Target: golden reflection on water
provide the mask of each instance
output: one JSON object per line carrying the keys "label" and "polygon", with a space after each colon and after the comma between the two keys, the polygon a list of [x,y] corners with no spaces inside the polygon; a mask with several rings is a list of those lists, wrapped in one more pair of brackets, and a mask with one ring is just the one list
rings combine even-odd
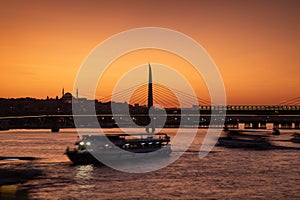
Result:
{"label": "golden reflection on water", "polygon": [[16,194],[18,187],[17,185],[4,185],[0,186],[0,199],[12,199],[16,197]]}
{"label": "golden reflection on water", "polygon": [[[146,194],[146,198],[157,199],[200,199],[299,199],[300,183],[299,185],[300,163],[299,155],[300,144],[289,142],[295,130],[283,130],[279,136],[270,136],[270,140],[275,145],[299,148],[292,150],[271,150],[263,151],[239,149],[230,149],[216,146],[208,156],[202,159],[198,158],[200,146],[206,133],[206,129],[200,129],[191,146],[187,152],[171,165],[158,171],[142,174],[122,173],[110,168],[91,165],[79,166],[73,166],[64,153],[66,146],[72,146],[77,137],[75,130],[67,132],[63,129],[61,133],[21,131],[0,132],[1,138],[0,143],[2,147],[1,156],[19,156],[40,158],[25,165],[24,161],[1,161],[6,163],[0,163],[0,170],[9,171],[14,170],[13,177],[19,172],[27,178],[29,176],[30,180],[20,184],[0,188],[0,199],[118,199],[122,198],[133,199],[144,199]],[[164,131],[174,139],[177,129],[165,129]],[[10,174],[2,173],[0,177],[0,183],[6,177],[10,178]],[[118,131],[117,129],[107,129],[111,133]],[[174,149],[174,154],[182,149]],[[36,174],[40,176],[36,178]],[[122,189],[126,186],[126,190]]]}
{"label": "golden reflection on water", "polygon": [[93,165],[84,165],[80,166],[77,166],[76,168],[76,172],[75,179],[78,184],[80,189],[86,189],[94,187],[94,184],[90,184],[92,179],[93,179],[93,175],[94,169]]}

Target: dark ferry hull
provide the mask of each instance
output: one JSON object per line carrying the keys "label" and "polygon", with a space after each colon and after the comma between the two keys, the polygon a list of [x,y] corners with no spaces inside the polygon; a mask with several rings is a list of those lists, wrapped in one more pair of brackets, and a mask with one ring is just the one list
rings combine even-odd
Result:
{"label": "dark ferry hull", "polygon": [[[78,150],[71,151],[67,150],[65,153],[74,165],[82,165],[95,164],[106,165],[96,158],[97,157],[103,158],[103,159],[111,161],[120,161],[125,160],[127,161],[141,159],[146,159],[150,157],[154,157],[159,158],[168,157],[171,153],[172,151],[170,146],[167,146],[160,149],[158,149],[150,151],[144,151],[144,152],[140,150],[137,152],[133,152],[130,154],[116,154],[112,153],[102,154],[94,154],[94,155],[87,151],[82,152],[76,151]],[[147,153],[150,153],[151,151],[151,156]]]}

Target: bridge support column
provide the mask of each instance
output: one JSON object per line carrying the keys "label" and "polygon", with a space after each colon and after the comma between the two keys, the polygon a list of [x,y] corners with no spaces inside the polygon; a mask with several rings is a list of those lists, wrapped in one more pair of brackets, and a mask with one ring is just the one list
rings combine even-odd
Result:
{"label": "bridge support column", "polygon": [[7,120],[0,120],[0,130],[9,130],[9,121]]}
{"label": "bridge support column", "polygon": [[225,123],[224,126],[224,130],[228,130],[229,129],[228,124]]}
{"label": "bridge support column", "polygon": [[248,122],[244,124],[244,128],[246,129],[250,129],[251,127],[251,123],[248,123]]}
{"label": "bridge support column", "polygon": [[59,118],[53,118],[50,120],[50,124],[51,132],[59,132],[60,123],[59,122]]}
{"label": "bridge support column", "polygon": [[258,129],[259,127],[259,123],[257,122],[253,122],[252,125],[253,130],[254,129]]}
{"label": "bridge support column", "polygon": [[279,129],[280,127],[279,128],[279,123],[275,122],[273,124],[273,128],[275,129]]}
{"label": "bridge support column", "polygon": [[282,125],[281,123],[281,128],[284,129],[292,129],[292,123],[283,123]]}
{"label": "bridge support column", "polygon": [[239,125],[238,127],[238,123],[234,123],[228,124],[229,123],[225,124],[225,128],[230,129],[238,129]]}
{"label": "bridge support column", "polygon": [[239,124],[237,123],[236,123],[232,124],[232,125],[234,129],[238,129],[239,128]]}
{"label": "bridge support column", "polygon": [[259,124],[259,128],[262,129],[266,129],[266,123],[264,122],[260,122]]}

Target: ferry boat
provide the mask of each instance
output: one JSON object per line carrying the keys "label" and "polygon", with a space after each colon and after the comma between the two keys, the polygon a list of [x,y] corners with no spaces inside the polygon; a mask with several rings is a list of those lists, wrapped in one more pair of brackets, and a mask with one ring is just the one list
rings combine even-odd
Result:
{"label": "ferry boat", "polygon": [[[151,125],[146,127],[146,134],[118,134],[96,135],[83,135],[81,139],[77,142],[75,144],[77,147],[71,151],[68,147],[65,153],[71,161],[75,164],[94,164],[99,163],[104,164],[99,160],[106,160],[113,161],[133,159],[148,158],[149,156],[154,157],[169,156],[171,152],[170,138],[167,134],[163,133],[155,133],[155,126],[153,122]],[[149,71],[148,94],[148,111],[153,105],[152,77],[151,67],[149,63]],[[150,119],[153,120],[154,116],[149,116]],[[152,130],[150,134],[150,129]]]}
{"label": "ferry boat", "polygon": [[232,131],[232,130],[227,132],[227,136],[223,136],[218,139],[217,146],[222,146],[230,148],[236,148],[255,149],[269,149],[273,147],[273,146],[270,142],[266,140],[267,136],[257,134],[241,133],[237,131]]}
{"label": "ferry boat", "polygon": [[[76,147],[71,151],[68,147],[65,153],[71,161],[75,164],[103,164],[97,157],[105,160],[114,161],[122,160],[139,159],[148,157],[150,155],[147,153],[152,153],[151,156],[160,157],[169,156],[171,152],[170,138],[167,134],[163,133],[158,133],[150,137],[148,134],[120,134],[98,135],[86,135],[82,136],[81,140],[75,143]],[[106,142],[103,137],[106,137],[110,142],[110,144]],[[125,152],[132,152],[129,154]]]}

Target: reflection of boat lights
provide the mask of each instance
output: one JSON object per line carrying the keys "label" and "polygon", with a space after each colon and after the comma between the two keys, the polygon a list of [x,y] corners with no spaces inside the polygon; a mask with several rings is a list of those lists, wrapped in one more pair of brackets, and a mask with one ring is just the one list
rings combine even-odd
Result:
{"label": "reflection of boat lights", "polygon": [[78,144],[83,145],[84,145],[84,142],[82,141]]}
{"label": "reflection of boat lights", "polygon": [[89,189],[94,187],[94,185],[92,184],[90,184],[92,179],[93,179],[93,172],[94,170],[93,165],[81,165],[83,166],[76,167],[75,181],[78,183],[80,189]]}
{"label": "reflection of boat lights", "polygon": [[86,145],[91,145],[91,142],[86,142]]}

